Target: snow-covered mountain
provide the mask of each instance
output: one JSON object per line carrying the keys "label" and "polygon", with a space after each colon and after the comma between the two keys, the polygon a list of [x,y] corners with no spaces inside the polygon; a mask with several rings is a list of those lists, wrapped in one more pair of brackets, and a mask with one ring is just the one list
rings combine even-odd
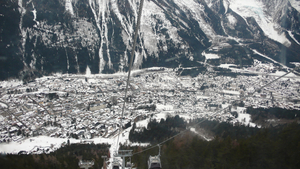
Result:
{"label": "snow-covered mountain", "polygon": [[[240,66],[251,65],[254,58],[261,60],[267,56],[278,62],[291,66],[290,62],[300,62],[300,0],[249,0],[245,1],[237,0],[145,0],[142,16],[134,65],[134,69],[156,66],[173,67],[204,66],[204,62],[216,65],[223,63],[234,64]],[[8,0],[0,3],[0,79],[5,79],[12,76],[20,76],[24,77],[55,72],[70,73],[83,73],[88,66],[92,73],[110,73],[127,70],[132,43],[134,28],[137,18],[137,13],[140,1],[135,0]],[[212,55],[219,59],[210,60]]]}

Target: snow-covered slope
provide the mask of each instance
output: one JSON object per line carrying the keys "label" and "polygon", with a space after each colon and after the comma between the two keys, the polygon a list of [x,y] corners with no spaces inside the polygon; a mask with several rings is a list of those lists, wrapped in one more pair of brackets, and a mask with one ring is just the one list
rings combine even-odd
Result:
{"label": "snow-covered slope", "polygon": [[[287,46],[289,46],[291,43],[287,38],[284,33],[280,28],[278,24],[273,22],[273,20],[272,16],[267,13],[266,8],[263,2],[259,0],[249,0],[245,1],[237,0],[230,0],[230,4],[229,7],[235,12],[244,18],[246,18],[253,17],[263,31],[266,36],[278,42]],[[245,20],[247,23],[246,19]]]}
{"label": "snow-covered slope", "polygon": [[298,0],[289,0],[292,6],[298,11],[300,11],[300,1]]}

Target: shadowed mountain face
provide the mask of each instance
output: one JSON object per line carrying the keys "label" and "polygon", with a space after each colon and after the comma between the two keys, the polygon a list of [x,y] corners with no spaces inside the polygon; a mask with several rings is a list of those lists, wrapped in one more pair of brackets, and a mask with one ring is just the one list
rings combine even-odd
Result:
{"label": "shadowed mountain face", "polygon": [[[217,54],[219,59],[206,62],[215,65],[227,63],[240,66],[251,65],[254,59],[261,59],[267,56],[290,67],[290,62],[300,62],[300,15],[297,6],[299,1],[279,0],[248,0],[247,2],[234,0],[145,0],[134,62],[134,69],[157,66],[170,67],[177,67],[202,66],[210,54]],[[0,3],[0,79],[6,79],[10,77],[19,77],[24,78],[56,72],[67,73],[84,73],[88,65],[92,73],[112,73],[120,71],[127,71],[129,61],[133,35],[140,1],[136,0],[8,0]]]}

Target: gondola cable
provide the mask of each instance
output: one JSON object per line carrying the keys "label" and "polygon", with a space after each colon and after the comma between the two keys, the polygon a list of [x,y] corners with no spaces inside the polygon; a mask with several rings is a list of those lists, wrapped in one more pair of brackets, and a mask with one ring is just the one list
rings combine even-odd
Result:
{"label": "gondola cable", "polygon": [[119,132],[117,142],[117,148],[119,144],[119,138],[121,133],[123,117],[124,115],[125,105],[127,97],[127,94],[129,83],[131,72],[132,65],[134,56],[135,56],[135,49],[137,40],[138,32],[138,31],[140,27],[140,23],[142,12],[142,11],[144,0],[141,0],[139,9],[137,23],[134,34],[134,41],[132,49],[130,61],[127,80],[125,91],[125,95],[124,97],[122,110],[121,121],[119,127]]}

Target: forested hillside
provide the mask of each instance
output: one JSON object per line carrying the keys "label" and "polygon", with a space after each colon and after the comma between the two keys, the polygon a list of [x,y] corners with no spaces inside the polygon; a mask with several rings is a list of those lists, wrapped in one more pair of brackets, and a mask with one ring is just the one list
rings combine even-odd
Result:
{"label": "forested hillside", "polygon": [[[221,123],[214,121],[203,121],[196,129],[202,128],[206,131],[210,132],[214,135],[214,139],[210,141],[206,141],[200,136],[194,132],[188,131],[161,145],[161,157],[163,169],[171,169],[178,168],[182,169],[217,168],[300,168],[300,124],[294,123],[265,128],[261,128],[244,126],[234,126],[226,122]],[[79,159],[88,160],[94,160],[95,164],[92,168],[101,168],[103,163],[101,156],[108,155],[108,145],[98,145],[90,144],[84,145],[70,144],[50,154],[28,155],[2,155],[0,158],[0,164],[2,168],[41,168],[45,169],[52,168],[79,168],[78,163]],[[144,139],[144,141],[150,141],[154,145],[163,140],[183,130],[191,125],[198,123],[202,119],[197,119],[188,123],[184,122],[178,115],[159,122],[153,120],[146,128],[138,129],[134,127],[131,131],[130,139]],[[120,149],[128,149],[133,150],[134,155],[131,160],[138,169],[146,169],[149,155],[157,155],[159,151],[158,146],[138,154],[147,147],[134,147],[122,145]]]}
{"label": "forested hillside", "polygon": [[[214,140],[208,142],[202,140],[197,136],[190,132],[180,136],[162,146],[162,156],[161,154],[162,166],[165,169],[171,169],[178,168],[182,169],[217,168],[271,168],[300,168],[300,162],[299,158],[300,152],[300,125],[298,124],[294,123],[289,125],[273,128],[263,129],[259,130],[256,134],[247,138],[233,139],[229,136],[225,138],[217,136]],[[149,155],[158,155],[158,148],[154,148],[149,151],[146,151],[133,157],[133,161],[139,169],[146,169],[147,163],[146,164]],[[136,147],[134,151],[137,152],[143,149]]]}

